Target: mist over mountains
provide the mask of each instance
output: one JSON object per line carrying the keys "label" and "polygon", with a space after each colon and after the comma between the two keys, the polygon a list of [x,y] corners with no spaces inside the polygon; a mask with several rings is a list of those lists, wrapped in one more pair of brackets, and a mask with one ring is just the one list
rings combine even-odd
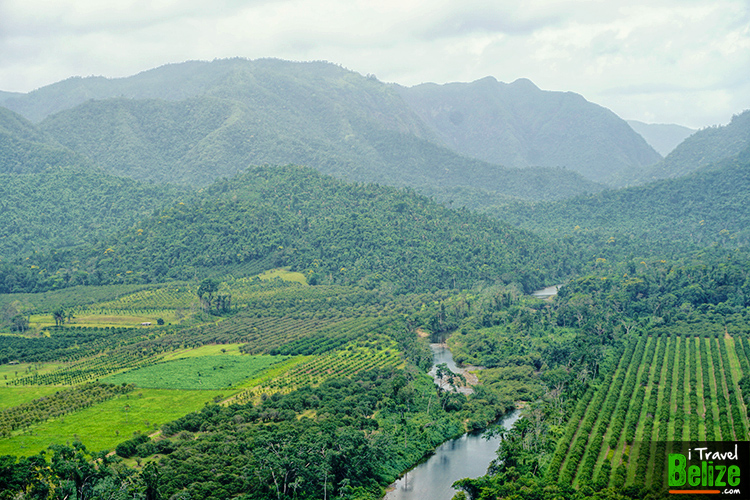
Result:
{"label": "mist over mountains", "polygon": [[[572,93],[542,91],[526,79],[505,85],[489,77],[472,83],[441,85],[427,84],[409,88],[384,83],[326,62],[295,63],[271,59],[255,60],[233,59],[168,65],[125,78],[72,78],[22,95],[4,94],[2,104],[33,122],[56,141],[115,174],[158,181],[205,184],[218,177],[231,175],[253,164],[304,164],[348,180],[448,189],[460,186],[522,197],[551,199],[600,189],[594,183],[619,184],[626,172],[656,163],[661,157],[617,115]],[[514,169],[530,167],[550,168],[546,181],[564,189],[512,193],[503,186],[522,185],[524,176]]]}
{"label": "mist over mountains", "polygon": [[684,140],[697,130],[674,124],[652,124],[634,120],[627,120],[627,123],[651,145],[657,152],[663,156],[667,156],[677,146]]}
{"label": "mist over mountains", "polygon": [[660,155],[613,112],[587,101],[576,93],[542,91],[526,78],[507,84],[488,77],[471,83],[456,83],[445,85],[425,84],[409,88],[400,88],[400,93],[412,109],[453,149],[468,156],[503,165],[522,168],[530,166],[561,167],[575,171],[594,181],[617,185],[629,171],[650,165],[660,160]]}

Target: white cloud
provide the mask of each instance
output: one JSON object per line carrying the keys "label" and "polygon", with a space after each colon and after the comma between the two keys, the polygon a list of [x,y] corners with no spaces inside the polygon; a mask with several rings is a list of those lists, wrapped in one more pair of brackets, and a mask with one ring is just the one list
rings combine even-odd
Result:
{"label": "white cloud", "polygon": [[744,0],[662,0],[622,2],[579,0],[527,0],[516,5],[488,0],[383,0],[255,0],[216,0],[210,3],[197,0],[129,0],[109,4],[91,0],[4,0],[0,5],[0,90],[25,91],[75,75],[125,76],[169,62],[239,56],[248,58],[277,57],[294,60],[326,59],[360,72],[375,74],[382,80],[411,85],[423,82],[469,81],[491,75],[504,82],[526,77],[545,89],[575,91],[629,119],[679,123],[695,127],[728,121],[732,114],[750,107],[750,94],[746,74],[750,59],[750,5]]}

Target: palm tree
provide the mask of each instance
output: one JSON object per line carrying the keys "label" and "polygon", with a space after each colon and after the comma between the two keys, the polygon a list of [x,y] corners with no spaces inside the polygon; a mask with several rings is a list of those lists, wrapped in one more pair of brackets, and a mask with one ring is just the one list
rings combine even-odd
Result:
{"label": "palm tree", "polygon": [[64,324],[65,318],[65,313],[63,309],[62,308],[53,312],[53,317],[55,321],[57,327],[61,326]]}

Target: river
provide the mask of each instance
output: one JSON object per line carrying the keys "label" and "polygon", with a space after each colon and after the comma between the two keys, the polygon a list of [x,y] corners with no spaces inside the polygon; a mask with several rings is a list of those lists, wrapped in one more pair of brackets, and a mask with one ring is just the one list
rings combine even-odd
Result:
{"label": "river", "polygon": [[[466,477],[474,478],[484,475],[489,464],[495,457],[501,438],[495,437],[488,439],[483,438],[481,432],[467,434],[444,443],[435,450],[434,454],[411,470],[391,486],[392,490],[387,493],[383,500],[450,500],[458,490],[452,488],[453,482]],[[461,372],[456,366],[449,349],[439,344],[432,344],[434,364],[446,363],[453,372]],[[513,411],[499,421],[509,429],[519,417],[518,411]]]}

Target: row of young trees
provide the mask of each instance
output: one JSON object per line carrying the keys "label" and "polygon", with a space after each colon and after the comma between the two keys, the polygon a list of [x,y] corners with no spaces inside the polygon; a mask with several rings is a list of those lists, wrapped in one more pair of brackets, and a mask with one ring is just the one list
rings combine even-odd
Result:
{"label": "row of young trees", "polygon": [[9,438],[14,431],[28,427],[102,402],[121,394],[129,393],[134,389],[133,385],[115,385],[99,383],[90,383],[59,391],[51,395],[0,411],[0,438]]}

